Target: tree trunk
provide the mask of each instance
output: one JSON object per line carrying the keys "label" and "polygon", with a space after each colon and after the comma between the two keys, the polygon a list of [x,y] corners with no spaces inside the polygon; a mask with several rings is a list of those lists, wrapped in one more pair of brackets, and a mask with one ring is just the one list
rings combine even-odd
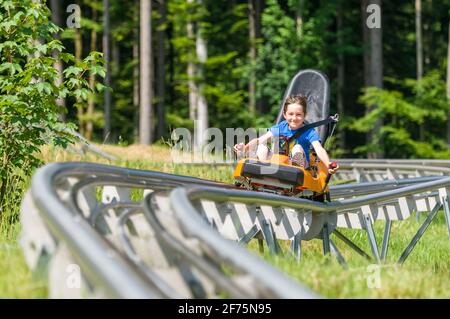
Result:
{"label": "tree trunk", "polygon": [[[85,136],[88,140],[92,140],[93,136],[93,123],[92,119],[94,111],[95,102],[93,93],[89,97],[88,101],[87,114],[87,118]],[[91,31],[91,39],[90,48],[91,52],[97,50],[97,33],[94,27]],[[89,85],[92,91],[94,90],[95,82],[95,75],[91,73],[89,76]],[[92,18],[94,22],[96,21],[98,16],[97,14],[97,10],[93,8]]]}
{"label": "tree trunk", "polygon": [[[173,105],[176,98],[175,97],[174,81],[175,77],[175,52],[174,45],[172,41],[167,41],[168,43],[168,67],[169,71],[168,80],[169,84],[167,90],[168,88],[168,94],[167,98],[168,98],[169,105]],[[172,39],[174,36],[174,26],[170,19],[168,20],[167,29],[167,35],[168,39]]]}
{"label": "tree trunk", "polygon": [[[103,51],[105,63],[106,75],[104,81],[104,85],[110,87],[111,83],[110,70],[110,53],[109,36],[110,28],[109,4],[109,0],[103,0],[104,13],[103,18],[103,43]],[[111,132],[111,94],[109,90],[105,90],[104,93],[104,133],[103,131],[104,142],[107,142],[109,136]]]}
{"label": "tree trunk", "polygon": [[160,19],[159,24],[160,28],[157,33],[158,49],[158,55],[157,74],[158,78],[157,83],[157,93],[158,97],[157,112],[158,121],[157,132],[157,138],[160,138],[164,136],[166,128],[165,117],[165,79],[166,75],[165,70],[165,34],[166,30],[161,28],[166,22],[166,4],[165,0],[159,0],[159,9]]}
{"label": "tree trunk", "polygon": [[151,0],[140,0],[140,78],[140,119],[139,117],[140,144],[149,145],[153,140],[153,133],[152,100],[153,96],[152,75],[151,68],[152,70],[152,57],[151,44],[152,40],[151,29]]}
{"label": "tree trunk", "polygon": [[366,15],[367,17],[366,9],[369,3],[369,0],[362,0],[361,3],[362,22],[363,44],[363,70],[364,74],[363,75],[364,87],[367,87],[371,85],[370,80],[370,39],[369,30],[366,24]]}
{"label": "tree trunk", "polygon": [[[383,70],[382,47],[382,28],[371,28],[370,31],[370,43],[371,49],[370,54],[371,54],[370,58],[371,64],[370,72],[371,84],[376,87],[381,88],[383,87],[382,79],[383,75]],[[381,7],[382,0],[372,0],[372,3],[377,4]]]}
{"label": "tree trunk", "polygon": [[[421,0],[415,0],[415,15],[416,37],[416,61],[417,81],[421,80],[423,76],[423,49],[422,42],[422,22],[421,15],[422,9]],[[419,140],[424,142],[425,138],[425,123],[421,123],[419,131]]]}
{"label": "tree trunk", "polygon": [[[362,43],[363,51],[363,87],[366,88],[371,85],[370,72],[370,41],[369,30],[366,24],[366,20],[367,14],[366,9],[369,3],[369,0],[361,0],[361,19],[362,25],[363,45]],[[372,132],[370,131],[366,133],[366,142],[372,141]],[[366,116],[370,110],[370,106],[366,104],[365,112]],[[368,157],[372,157],[372,155],[368,153]]]}
{"label": "tree trunk", "polygon": [[[75,57],[78,61],[82,60],[82,53],[83,49],[82,45],[83,45],[81,29],[76,27],[75,32],[75,41],[74,45],[75,49]],[[81,99],[77,98],[77,114],[79,122],[79,131],[81,135],[84,135],[84,119],[83,121],[84,112]],[[79,5],[79,1],[77,1],[78,6]]]}
{"label": "tree trunk", "polygon": [[[62,28],[62,20],[60,2],[59,0],[51,0],[51,8],[52,16],[51,14],[52,22]],[[57,60],[54,64],[54,68],[58,71],[58,78],[55,84],[59,86],[63,83],[63,63],[61,60]],[[57,104],[65,110],[66,104],[64,98],[58,98],[56,101]],[[59,116],[60,120],[63,121],[65,120],[65,113],[61,112]],[[53,53],[53,58],[57,59],[59,53],[55,50]],[[60,33],[55,33],[55,39],[61,40]]]}
{"label": "tree trunk", "polygon": [[135,110],[134,115],[134,133],[135,141],[139,141],[139,104],[140,106],[139,99],[139,30],[135,27],[133,30],[134,37],[133,46],[133,59],[134,63],[133,70],[133,109]]}
{"label": "tree trunk", "polygon": [[254,0],[255,19],[255,32],[256,38],[260,38],[261,36],[261,23],[262,5],[261,0]]}
{"label": "tree trunk", "polygon": [[[337,36],[338,52],[337,87],[337,109],[340,116],[343,117],[344,115],[344,94],[345,74],[344,55],[342,50],[344,46],[343,35],[343,17],[342,2],[338,3],[337,20]],[[345,134],[344,130],[340,130],[339,139],[338,143],[342,151],[346,148],[345,142]]]}
{"label": "tree trunk", "polygon": [[119,42],[114,39],[111,39],[112,45],[112,53],[111,74],[112,74],[114,78],[114,75],[119,73],[120,71],[120,58],[121,58]]}
{"label": "tree trunk", "polygon": [[[371,85],[378,88],[383,88],[383,70],[382,47],[382,26],[379,28],[370,28],[370,45],[371,49],[370,54],[370,71]],[[372,131],[372,137],[377,135],[380,131],[382,124],[382,120],[378,119]],[[379,151],[372,154],[372,157],[378,158],[382,158],[384,156],[383,151]],[[377,4],[381,8],[382,0],[372,0],[371,3]],[[370,109],[372,109],[377,106],[370,106]],[[380,143],[383,141],[379,141]]]}
{"label": "tree trunk", "polygon": [[[194,80],[195,74],[197,73],[195,64],[193,60],[194,58],[193,54],[188,53],[189,56],[187,66],[188,83],[189,95],[189,117],[192,121],[196,119],[197,97],[197,87]],[[188,19],[187,26],[187,37],[192,41],[194,41],[194,23]],[[187,0],[187,4],[193,3],[193,0]]]}
{"label": "tree trunk", "polygon": [[[197,76],[199,80],[198,90],[197,111],[198,111],[197,118],[197,128],[196,137],[198,150],[201,150],[205,142],[204,137],[204,133],[208,128],[208,109],[206,99],[204,93],[204,85],[205,81],[204,74],[204,65],[207,59],[207,47],[206,42],[203,37],[203,32],[202,27],[198,26],[196,34],[196,48],[197,58],[199,62],[197,71],[198,71]],[[199,4],[202,4],[202,0],[197,0]]]}
{"label": "tree trunk", "polygon": [[[432,41],[432,31],[430,35],[430,24],[434,23],[434,20],[430,21],[429,20],[431,19],[423,19],[422,22],[422,30],[425,35],[429,34],[429,36],[424,39],[423,44],[423,55],[424,69],[429,67],[431,62],[430,57],[431,56],[435,49],[434,44]],[[425,13],[427,10],[427,8],[433,8],[433,5],[432,0],[425,0],[424,3],[423,7],[421,11],[422,13],[424,12],[423,8],[425,8]],[[428,12],[430,12],[430,9],[428,9]],[[428,42],[427,38],[429,38]]]}
{"label": "tree trunk", "polygon": [[[261,18],[263,7],[262,9],[262,4],[261,0],[254,0],[255,18],[255,33],[256,39],[262,38],[261,37]],[[256,108],[260,114],[264,112],[264,100],[261,98],[257,98],[256,96]]]}
{"label": "tree trunk", "polygon": [[303,27],[303,16],[304,0],[300,0],[297,2],[296,15],[296,27],[297,35],[300,39],[302,37]]}
{"label": "tree trunk", "polygon": [[446,90],[447,96],[448,102],[447,100],[448,105],[447,130],[447,142],[449,149],[450,147],[450,98],[450,21],[449,23],[449,27],[448,31],[449,33],[448,38],[448,42],[447,61],[447,77]]}
{"label": "tree trunk", "polygon": [[256,78],[255,74],[256,54],[256,33],[255,10],[253,0],[248,0],[248,6],[249,28],[249,40],[250,48],[249,52],[250,66],[249,83],[248,87],[249,103],[249,111],[253,113],[255,112],[256,98]]}
{"label": "tree trunk", "polygon": [[422,9],[421,0],[415,0],[415,5],[416,13],[415,17],[416,25],[416,52],[417,74],[417,78],[418,80],[422,79],[423,75],[423,56],[422,35]]}

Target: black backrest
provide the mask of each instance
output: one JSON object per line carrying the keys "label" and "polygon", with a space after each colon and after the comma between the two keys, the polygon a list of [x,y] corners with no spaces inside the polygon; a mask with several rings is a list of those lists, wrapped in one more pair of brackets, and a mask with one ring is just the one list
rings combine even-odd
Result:
{"label": "black backrest", "polygon": [[[280,107],[280,111],[276,121],[277,124],[283,120],[283,106],[288,96],[293,95],[301,94],[306,96],[308,101],[307,112],[305,122],[310,123],[325,119],[329,116],[329,99],[330,95],[329,82],[326,75],[319,71],[311,69],[300,70],[292,79],[286,90]],[[323,144],[328,136],[329,132],[328,125],[324,125],[316,128]]]}

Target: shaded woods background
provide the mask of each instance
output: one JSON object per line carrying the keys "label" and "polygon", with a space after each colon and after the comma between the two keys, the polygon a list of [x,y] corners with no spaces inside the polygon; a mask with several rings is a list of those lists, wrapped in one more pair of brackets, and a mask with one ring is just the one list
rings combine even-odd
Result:
{"label": "shaded woods background", "polygon": [[[65,29],[61,36],[64,46],[80,60],[91,51],[104,51],[107,62],[107,85],[113,88],[111,92],[97,93],[91,101],[82,102],[69,98],[65,102],[68,108],[66,120],[77,124],[82,134],[99,142],[127,144],[137,142],[146,144],[170,138],[170,129],[178,127],[193,128],[193,119],[211,127],[267,127],[274,121],[285,89],[290,79],[298,70],[308,68],[319,69],[329,76],[331,84],[331,112],[342,114],[336,137],[331,146],[333,156],[406,158],[425,157],[449,157],[447,123],[449,119],[446,86],[447,76],[448,32],[450,1],[415,0],[381,1],[236,0],[232,1],[202,0],[146,0],[136,1],[114,0],[48,0],[53,22]],[[74,11],[67,8],[72,4],[80,5],[81,28],[66,27]],[[367,19],[374,19],[376,12],[367,8],[372,3],[381,9],[381,29],[367,27]],[[138,114],[150,114],[140,119]],[[150,46],[141,45],[147,40]]]}

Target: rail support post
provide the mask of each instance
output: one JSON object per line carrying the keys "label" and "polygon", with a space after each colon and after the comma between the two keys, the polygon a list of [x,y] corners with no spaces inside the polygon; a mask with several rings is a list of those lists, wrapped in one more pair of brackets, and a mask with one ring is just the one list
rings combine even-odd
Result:
{"label": "rail support post", "polygon": [[281,250],[271,224],[268,220],[264,219],[261,224],[262,228],[263,235],[267,244],[270,253],[273,254],[278,254]]}
{"label": "rail support post", "polygon": [[440,189],[439,190],[439,194],[440,200],[443,205],[444,214],[447,226],[447,228],[449,236],[450,236],[450,204],[449,200],[450,196],[450,190],[446,188],[442,188]]}
{"label": "rail support post", "polygon": [[404,262],[410,254],[417,243],[421,238],[425,232],[428,227],[431,223],[437,214],[437,213],[442,206],[444,204],[440,203],[437,203],[430,213],[413,238],[403,252],[397,263],[399,264],[403,264]]}
{"label": "rail support post", "polygon": [[447,225],[447,228],[449,236],[450,236],[450,208],[449,199],[450,198],[446,197],[443,202],[444,204],[444,213]]}
{"label": "rail support post", "polygon": [[348,266],[345,260],[345,259],[340,252],[337,247],[331,239],[329,239],[330,246],[331,252],[336,258],[340,265],[343,266],[344,269],[348,269]]}
{"label": "rail support post", "polygon": [[329,230],[328,225],[329,224],[325,223],[322,230],[323,249],[323,254],[326,255],[330,253],[330,245]]}
{"label": "rail support post", "polygon": [[351,248],[360,255],[368,260],[372,260],[372,257],[370,256],[359,247],[355,244],[349,239],[344,235],[336,229],[335,229],[333,233]]}
{"label": "rail support post", "polygon": [[366,213],[363,213],[363,218],[370,246],[371,246],[372,253],[377,263],[380,263],[380,257],[377,244],[375,235],[370,214]]}
{"label": "rail support post", "polygon": [[291,246],[290,244],[291,252],[292,254],[297,261],[299,263],[301,260],[301,243],[303,231],[303,227],[293,238],[291,241]]}
{"label": "rail support post", "polygon": [[251,239],[253,239],[260,231],[259,227],[255,224],[243,237],[239,239],[239,244],[245,245],[249,243]]}
{"label": "rail support post", "polygon": [[384,233],[383,238],[381,254],[381,260],[384,261],[386,260],[386,256],[387,256],[389,242],[392,223],[393,222],[389,219],[386,220],[386,221]]}

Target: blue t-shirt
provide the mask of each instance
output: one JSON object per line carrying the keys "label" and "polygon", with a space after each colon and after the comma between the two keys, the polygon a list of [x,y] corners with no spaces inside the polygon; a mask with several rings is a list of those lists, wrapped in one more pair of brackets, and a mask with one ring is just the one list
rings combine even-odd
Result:
{"label": "blue t-shirt", "polygon": [[[319,136],[314,128],[310,128],[298,137],[294,141],[289,144],[291,144],[290,149],[296,144],[300,144],[303,149],[308,163],[310,158],[309,155],[309,151],[312,142],[317,141],[321,142]],[[290,129],[286,120],[285,120],[277,124],[268,129],[273,135],[274,137],[283,136],[290,137],[295,134],[298,130],[292,130]]]}

